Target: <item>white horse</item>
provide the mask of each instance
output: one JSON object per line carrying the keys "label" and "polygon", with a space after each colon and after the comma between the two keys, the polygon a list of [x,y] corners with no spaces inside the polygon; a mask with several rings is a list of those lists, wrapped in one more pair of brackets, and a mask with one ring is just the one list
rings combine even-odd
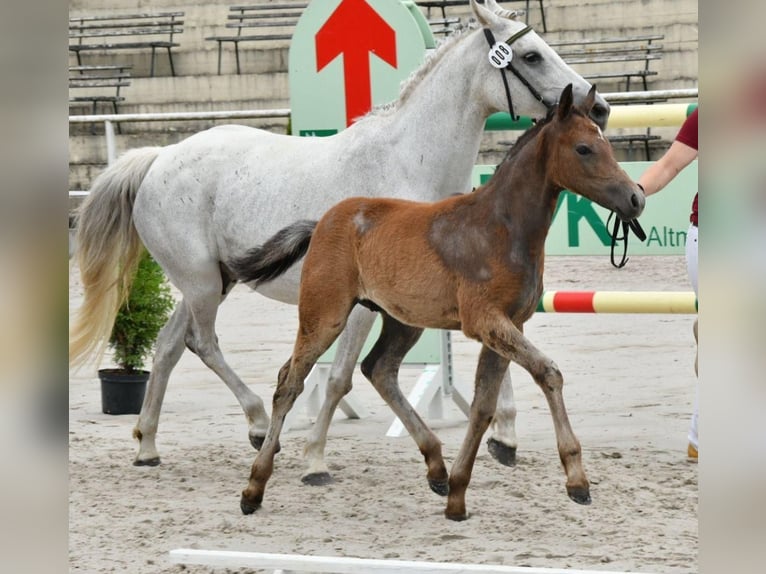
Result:
{"label": "white horse", "polygon": [[[159,416],[170,373],[187,346],[232,390],[245,413],[251,443],[258,449],[270,424],[263,402],[241,380],[223,358],[214,330],[218,307],[236,282],[223,262],[237,258],[296,219],[318,219],[329,208],[351,194],[433,201],[470,190],[471,176],[487,116],[513,105],[514,112],[539,118],[555,103],[565,85],[572,83],[576,101],[583,101],[592,86],[575,72],[535,33],[491,0],[483,6],[470,0],[476,23],[446,40],[406,82],[397,101],[369,113],[340,134],[324,138],[289,137],[249,127],[229,125],[210,128],[172,146],[139,148],[125,153],[96,179],[78,217],[78,259],[86,296],[70,335],[70,364],[78,364],[103,351],[118,307],[132,277],[132,271],[143,243],[184,297],[159,335],[151,376],[134,435],[140,442],[135,465],[157,465],[160,459],[155,443]],[[351,388],[353,370],[376,314],[358,306],[348,319],[328,381],[325,401],[307,442],[305,482],[322,483],[331,478],[323,453],[330,421],[339,401]],[[511,465],[516,451],[515,409],[510,378],[506,372],[489,442],[493,456]],[[300,264],[289,272],[257,289],[263,295],[287,303],[298,304]],[[488,58],[490,36],[511,43],[513,74],[493,67]],[[591,115],[603,128],[608,117],[609,106],[599,95]],[[508,96],[502,75],[507,74]]]}

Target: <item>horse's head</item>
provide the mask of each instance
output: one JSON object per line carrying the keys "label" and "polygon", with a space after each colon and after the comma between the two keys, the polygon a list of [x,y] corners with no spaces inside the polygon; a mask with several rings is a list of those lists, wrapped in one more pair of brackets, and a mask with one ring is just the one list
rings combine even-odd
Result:
{"label": "horse's head", "polygon": [[543,128],[545,140],[548,171],[548,178],[559,186],[579,194],[616,213],[623,220],[631,220],[639,216],[644,208],[645,196],[638,186],[621,167],[615,159],[611,145],[600,128],[588,116],[596,102],[596,88],[592,86],[583,104],[574,104],[572,85],[563,90],[554,116]]}
{"label": "horse's head", "polygon": [[[563,87],[572,84],[575,102],[583,102],[592,86],[568,66],[554,50],[537,34],[522,22],[516,20],[517,13],[500,8],[494,0],[485,0],[485,5],[478,4],[477,0],[470,0],[474,15],[484,30],[489,30],[495,42],[505,42],[510,49],[511,59],[504,72],[507,76],[513,104],[517,113],[525,109],[540,110],[536,117],[543,117],[548,109],[555,105]],[[487,79],[499,88],[491,94],[491,105],[497,111],[509,111],[500,71],[493,66],[505,65],[503,57],[492,64],[489,56],[482,65],[486,67]],[[599,95],[597,95],[589,113],[591,117],[601,128],[605,129],[609,114],[609,104]],[[489,42],[484,38],[486,31],[482,36],[485,50],[490,51]],[[501,54],[506,46],[500,46]]]}

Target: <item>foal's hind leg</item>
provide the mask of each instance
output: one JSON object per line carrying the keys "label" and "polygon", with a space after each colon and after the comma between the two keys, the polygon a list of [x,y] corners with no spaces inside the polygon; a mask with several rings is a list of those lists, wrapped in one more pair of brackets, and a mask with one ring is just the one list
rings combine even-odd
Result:
{"label": "foal's hind leg", "polygon": [[425,423],[402,393],[398,383],[398,374],[400,366],[405,356],[421,336],[423,329],[404,325],[382,311],[383,323],[381,334],[371,351],[362,363],[362,372],[371,381],[375,388],[399,418],[419,447],[427,466],[427,478],[430,488],[439,495],[446,495],[448,488],[448,477],[441,450],[441,442]]}
{"label": "foal's hind leg", "polygon": [[253,463],[248,485],[242,492],[240,504],[241,511],[245,514],[251,514],[261,505],[267,483],[273,471],[273,460],[279,444],[279,437],[286,416],[304,387],[304,381],[313,367],[316,361],[330,346],[344,328],[347,316],[353,304],[344,305],[338,297],[335,301],[326,301],[320,300],[307,311],[301,300],[300,323],[292,358],[279,370],[278,385],[273,397],[271,423],[260,450]]}
{"label": "foal's hind leg", "polygon": [[474,397],[471,406],[467,432],[458,454],[453,464],[449,477],[449,496],[445,516],[452,520],[465,520],[467,516],[465,501],[465,493],[469,483],[475,459],[483,436],[493,418],[503,374],[507,372],[509,360],[499,355],[484,345],[480,354],[476,373]]}
{"label": "foal's hind leg", "polygon": [[325,398],[307,440],[304,452],[308,468],[301,479],[304,483],[316,486],[330,483],[332,479],[324,458],[324,454],[329,427],[334,413],[340,401],[352,389],[352,377],[359,355],[377,315],[357,304],[349,315],[346,326],[338,340],[337,353],[328,380]]}

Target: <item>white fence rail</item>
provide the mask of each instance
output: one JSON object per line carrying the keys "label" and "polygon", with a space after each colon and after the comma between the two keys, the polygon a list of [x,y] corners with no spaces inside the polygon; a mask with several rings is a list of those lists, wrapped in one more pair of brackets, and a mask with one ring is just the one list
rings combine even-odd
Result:
{"label": "white fence rail", "polygon": [[203,565],[217,567],[262,569],[266,570],[338,574],[523,574],[625,574],[617,572],[535,567],[519,567],[500,565],[477,565],[454,563],[353,558],[347,557],[315,556],[292,554],[275,554],[254,552],[187,549],[177,549],[170,552],[171,563]]}
{"label": "white fence rail", "polygon": [[[262,119],[271,118],[286,118],[290,116],[290,108],[279,108],[262,110],[213,111],[118,114],[90,115],[69,115],[69,124],[103,123],[105,127],[105,132],[108,163],[112,163],[116,157],[116,149],[114,129],[114,123],[135,122],[166,122],[177,121],[210,120]],[[652,101],[664,99],[685,99],[698,97],[698,88],[662,90],[639,92],[618,92],[601,94],[610,103]]]}

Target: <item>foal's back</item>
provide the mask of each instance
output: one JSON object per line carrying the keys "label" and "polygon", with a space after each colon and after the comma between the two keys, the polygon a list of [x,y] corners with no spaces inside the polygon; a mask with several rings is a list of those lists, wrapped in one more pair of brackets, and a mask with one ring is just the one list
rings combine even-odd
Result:
{"label": "foal's back", "polygon": [[305,299],[324,300],[334,297],[341,291],[344,304],[356,301],[371,302],[406,324],[432,328],[457,329],[461,328],[461,306],[490,290],[505,303],[512,304],[520,282],[509,275],[502,247],[508,243],[504,228],[495,224],[490,207],[480,192],[449,198],[432,204],[392,199],[349,198],[327,212],[317,225],[306,257],[301,285],[301,306]]}

